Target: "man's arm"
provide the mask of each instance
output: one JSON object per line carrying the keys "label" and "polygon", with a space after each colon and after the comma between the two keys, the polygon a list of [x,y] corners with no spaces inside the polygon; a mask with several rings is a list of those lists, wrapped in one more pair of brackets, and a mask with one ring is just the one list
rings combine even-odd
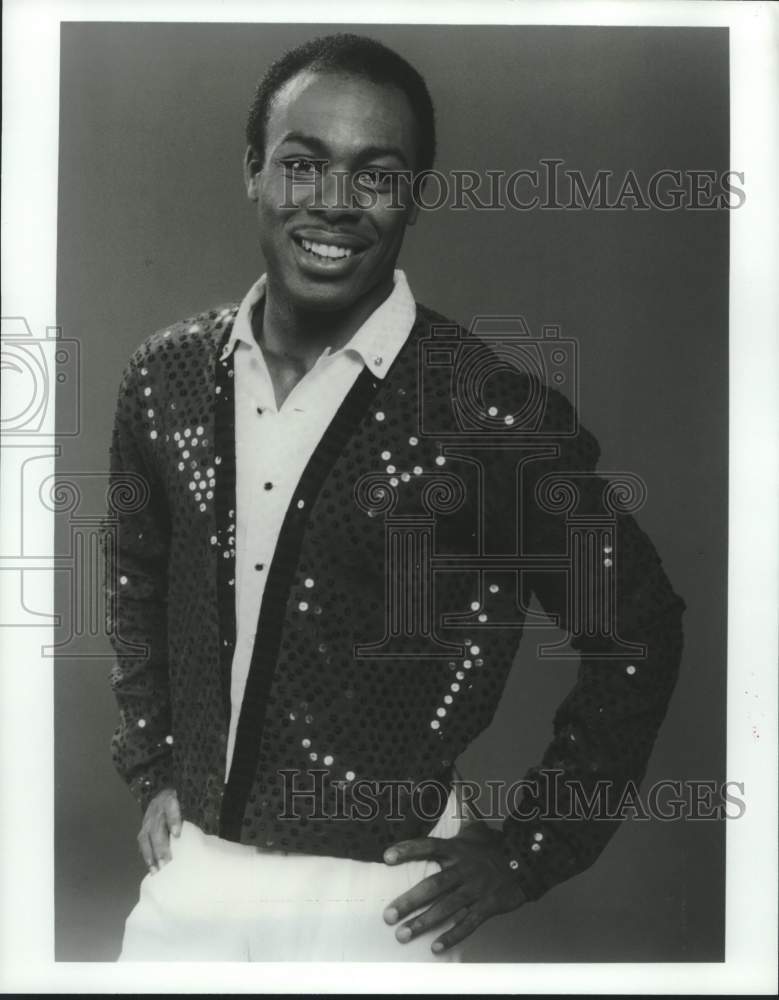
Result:
{"label": "man's arm", "polygon": [[[527,590],[535,593],[544,610],[555,617],[563,630],[572,634],[571,646],[582,655],[575,684],[554,715],[552,739],[539,766],[528,771],[524,793],[503,828],[505,854],[527,898],[537,898],[556,884],[586,869],[595,861],[619,826],[619,819],[604,819],[603,812],[613,813],[625,793],[641,781],[677,679],[683,646],[682,623],[685,601],[673,590],[654,546],[630,513],[612,513],[609,541],[598,543],[592,557],[600,563],[599,571],[578,582],[579,598],[584,587],[597,588],[614,573],[612,623],[620,641],[645,646],[645,655],[619,653],[616,638],[608,642],[574,633],[569,581],[562,572],[539,572],[527,575]],[[594,472],[598,454],[597,444],[584,428],[575,439],[563,447],[553,470],[577,485],[580,496],[577,512],[595,516],[609,513],[603,502],[608,483]],[[539,480],[548,470],[539,462],[538,475],[528,477],[523,499],[528,525],[538,541],[538,551],[554,556],[566,551],[566,519],[540,511],[535,490]],[[570,406],[561,396],[557,405]]]}
{"label": "man's arm", "polygon": [[[433,857],[443,869],[393,901],[385,911],[385,921],[395,925],[426,905],[428,909],[398,926],[395,935],[403,942],[451,921],[454,925],[434,939],[431,950],[439,952],[458,944],[488,918],[516,908],[592,865],[614,833],[619,821],[586,816],[586,807],[600,781],[606,783],[611,804],[619,803],[623,791],[641,780],[677,677],[682,649],[681,619],[686,604],[672,589],[652,543],[629,513],[611,517],[609,547],[594,553],[597,559],[610,560],[608,571],[617,574],[613,621],[620,640],[645,646],[645,655],[606,657],[602,640],[574,634],[570,645],[582,655],[576,683],[555,714],[552,740],[539,766],[528,773],[524,796],[498,832],[482,823],[468,824],[452,839],[423,838],[394,844],[383,855],[388,864]],[[577,484],[579,514],[602,515],[605,482],[594,473],[599,453],[597,441],[582,427],[574,438],[558,437],[558,458],[526,466],[520,493],[520,509],[506,511],[506,518],[517,519],[535,555],[558,557],[568,549],[566,519],[545,509],[536,489],[544,475],[556,474]],[[532,592],[565,631],[572,632],[567,574],[551,568],[527,574],[524,580],[526,601]],[[573,407],[560,393],[550,391],[544,431],[552,436],[572,425]],[[593,586],[598,578],[585,575],[579,586]],[[585,801],[584,811],[577,808],[576,791]]]}
{"label": "man's arm", "polygon": [[181,824],[173,786],[171,716],[167,661],[167,583],[169,524],[165,495],[154,464],[151,438],[142,436],[142,412],[149,406],[143,395],[141,362],[138,351],[126,368],[120,384],[112,436],[109,483],[110,511],[103,530],[109,634],[116,656],[110,679],[119,709],[119,722],[111,742],[113,762],[146,815],[138,842],[147,864],[151,867],[167,858],[168,828],[176,833]]}

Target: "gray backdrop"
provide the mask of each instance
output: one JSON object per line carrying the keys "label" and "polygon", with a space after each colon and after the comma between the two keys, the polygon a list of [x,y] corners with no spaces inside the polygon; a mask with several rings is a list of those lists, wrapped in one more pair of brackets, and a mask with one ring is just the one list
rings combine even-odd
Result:
{"label": "gray backdrop", "polygon": [[[551,322],[581,342],[581,419],[602,442],[602,469],[635,471],[649,484],[649,500],[637,517],[660,551],[672,583],[687,601],[685,653],[680,681],[650,765],[649,782],[657,777],[724,780],[727,510],[728,220],[725,212],[438,212],[425,212],[408,236],[401,260],[417,298],[467,325],[475,313],[523,313],[534,331]],[[152,330],[211,305],[240,298],[264,267],[241,177],[244,117],[256,78],[284,48],[341,26],[70,23],[62,27],[58,324],[81,344],[81,434],[62,443],[61,475],[105,472],[117,381],[129,352]],[[559,157],[591,178],[597,169],[636,170],[644,178],[660,168],[728,169],[728,38],[726,29],[366,26],[353,28],[393,45],[425,74],[438,110],[441,170],[535,168],[541,157]],[[473,961],[712,961],[724,958],[724,828],[722,823],[626,823],[593,868],[514,914],[490,921],[473,936],[466,955]],[[134,842],[141,815],[110,764],[109,741],[116,714],[108,682],[108,643],[98,637],[83,656],[71,650],[55,662],[56,938],[58,960],[114,960],[144,870]],[[573,680],[576,665],[562,661],[537,665],[529,643],[520,652],[495,722],[459,762],[465,777],[514,779],[539,760],[551,732],[551,713]],[[56,597],[66,625],[71,613],[69,588],[60,579]],[[67,522],[58,521],[58,546],[66,548]],[[58,393],[58,408],[74,406],[66,388]],[[100,511],[100,490],[88,502]]]}

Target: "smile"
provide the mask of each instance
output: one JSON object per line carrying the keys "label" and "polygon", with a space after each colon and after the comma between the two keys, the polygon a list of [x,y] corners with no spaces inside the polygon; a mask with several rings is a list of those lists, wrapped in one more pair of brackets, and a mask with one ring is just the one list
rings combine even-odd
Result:
{"label": "smile", "polygon": [[352,256],[353,250],[349,248],[337,246],[330,244],[314,242],[306,239],[301,239],[300,244],[306,252],[323,259],[343,259]]}

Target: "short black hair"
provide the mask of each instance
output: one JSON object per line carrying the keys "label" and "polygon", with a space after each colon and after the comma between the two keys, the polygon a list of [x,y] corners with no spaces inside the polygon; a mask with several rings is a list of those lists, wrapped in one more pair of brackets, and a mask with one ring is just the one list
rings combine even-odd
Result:
{"label": "short black hair", "polygon": [[246,124],[246,140],[263,162],[265,155],[265,134],[273,98],[288,81],[304,70],[330,72],[363,78],[379,84],[391,84],[400,89],[407,97],[417,122],[417,154],[419,170],[432,168],[436,149],[434,107],[426,84],[420,73],[396,52],[374,39],[350,33],[337,33],[312,39],[285,53],[272,64],[257,86]]}

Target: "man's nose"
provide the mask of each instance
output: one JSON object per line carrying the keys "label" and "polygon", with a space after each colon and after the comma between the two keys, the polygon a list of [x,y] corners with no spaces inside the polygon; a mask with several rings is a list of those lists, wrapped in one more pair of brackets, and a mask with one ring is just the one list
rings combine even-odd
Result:
{"label": "man's nose", "polygon": [[323,172],[318,190],[312,204],[308,207],[319,213],[325,219],[337,218],[345,215],[358,216],[362,209],[353,189],[351,176],[348,171],[334,169],[330,170],[325,169]]}

